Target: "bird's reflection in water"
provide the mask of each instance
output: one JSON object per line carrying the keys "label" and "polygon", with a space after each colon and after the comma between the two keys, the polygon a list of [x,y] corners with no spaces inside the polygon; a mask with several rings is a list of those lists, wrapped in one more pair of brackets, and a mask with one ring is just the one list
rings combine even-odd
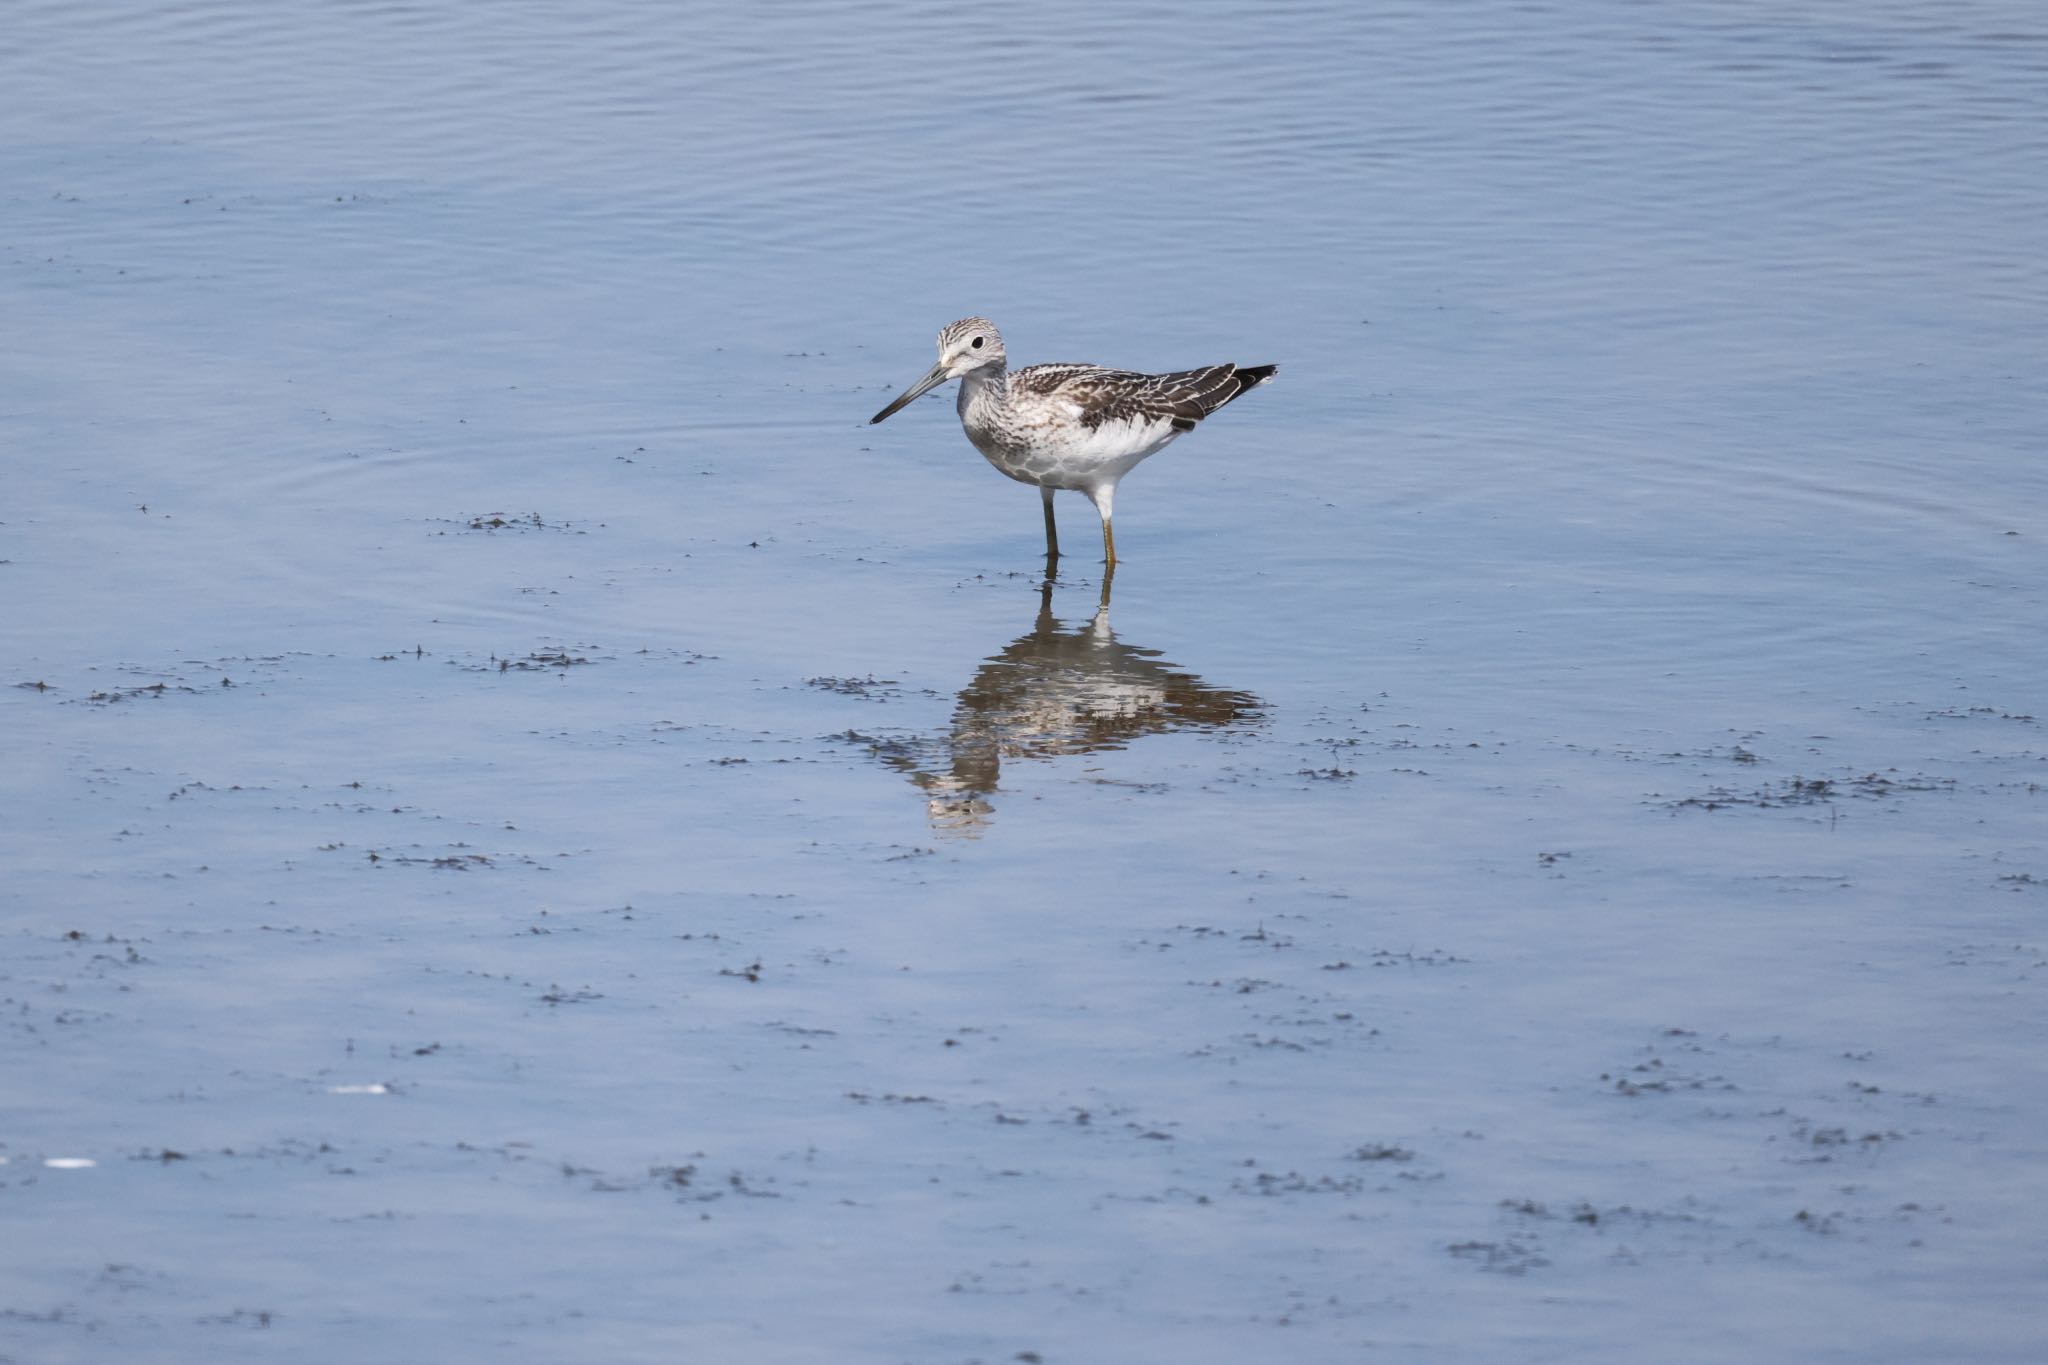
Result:
{"label": "bird's reflection in water", "polygon": [[990,823],[1002,763],[1118,749],[1143,736],[1181,729],[1219,730],[1256,721],[1261,703],[1250,693],[1217,688],[1161,659],[1157,652],[1119,642],[1109,624],[1107,587],[1098,610],[1086,622],[1067,628],[1052,615],[1053,578],[1045,580],[1033,628],[982,663],[971,682],[960,691],[949,730],[940,735],[877,741],[874,752],[924,791],[934,829],[976,835]]}

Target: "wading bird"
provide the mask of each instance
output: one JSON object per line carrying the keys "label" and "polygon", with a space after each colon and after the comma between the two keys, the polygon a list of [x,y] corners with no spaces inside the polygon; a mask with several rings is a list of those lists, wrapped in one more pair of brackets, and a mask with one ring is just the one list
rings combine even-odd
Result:
{"label": "wading bird", "polygon": [[1277,365],[1241,367],[1227,363],[1182,372],[1145,374],[1072,363],[1040,364],[1009,371],[1002,336],[987,319],[972,317],[949,324],[937,337],[938,360],[928,373],[871,418],[877,424],[943,382],[961,379],[957,408],[968,439],[1001,474],[1041,488],[1049,562],[1059,557],[1053,501],[1056,489],[1086,493],[1100,514],[1106,569],[1114,571],[1116,558],[1112,527],[1112,504],[1117,485],[1131,469],[1243,393],[1273,378]]}

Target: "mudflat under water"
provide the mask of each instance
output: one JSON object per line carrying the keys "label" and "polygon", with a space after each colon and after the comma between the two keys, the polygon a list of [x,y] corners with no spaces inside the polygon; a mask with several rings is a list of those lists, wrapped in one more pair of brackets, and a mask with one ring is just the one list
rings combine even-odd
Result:
{"label": "mudflat under water", "polygon": [[[0,1358],[171,1360],[2036,1361],[2048,1191],[2048,595],[2047,344],[2048,29],[2032,4],[1096,8],[53,4],[15,5],[0,70]],[[974,456],[942,395],[871,429],[864,419],[930,363],[932,333],[969,312],[997,319],[1016,362],[1280,363],[1281,374],[1125,482],[1110,605],[1089,554],[1043,581],[1037,499]],[[1068,547],[1093,546],[1088,505],[1067,499]]]}

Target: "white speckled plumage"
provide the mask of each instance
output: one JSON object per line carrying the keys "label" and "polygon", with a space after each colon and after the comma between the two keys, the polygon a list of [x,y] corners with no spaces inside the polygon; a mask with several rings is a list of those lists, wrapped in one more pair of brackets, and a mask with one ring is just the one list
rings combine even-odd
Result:
{"label": "white speckled plumage", "polygon": [[1277,366],[1240,367],[1227,363],[1184,372],[1146,374],[1075,363],[1038,364],[1011,372],[999,331],[986,319],[974,317],[952,323],[937,336],[938,364],[871,420],[878,423],[942,382],[961,379],[957,409],[968,439],[1000,473],[1043,490],[1049,558],[1059,556],[1051,502],[1054,490],[1073,490],[1090,496],[1102,518],[1106,563],[1113,569],[1116,559],[1110,518],[1116,485],[1138,464],[1196,426],[1207,415],[1274,376]]}

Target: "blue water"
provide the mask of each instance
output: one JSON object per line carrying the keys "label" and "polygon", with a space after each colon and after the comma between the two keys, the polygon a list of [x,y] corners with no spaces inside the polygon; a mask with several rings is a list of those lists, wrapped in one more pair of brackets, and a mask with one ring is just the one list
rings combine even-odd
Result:
{"label": "blue water", "polygon": [[[17,3],[0,59],[0,796],[0,1018],[0,1353],[25,1360],[492,1359],[1327,1359],[1672,1360],[2035,1360],[2042,1151],[2048,385],[2048,31],[2034,5],[1220,7],[102,5]],[[997,320],[1016,363],[1080,359],[1140,370],[1273,361],[1282,373],[1123,484],[1113,603],[1082,553],[1043,591],[1037,501],[971,452],[942,394],[873,429],[864,419],[928,366],[937,329],[969,313]],[[1070,500],[1066,544],[1093,545],[1089,507]]]}

